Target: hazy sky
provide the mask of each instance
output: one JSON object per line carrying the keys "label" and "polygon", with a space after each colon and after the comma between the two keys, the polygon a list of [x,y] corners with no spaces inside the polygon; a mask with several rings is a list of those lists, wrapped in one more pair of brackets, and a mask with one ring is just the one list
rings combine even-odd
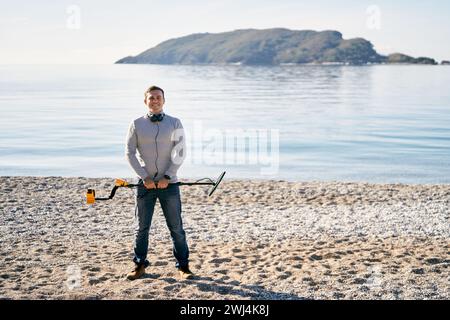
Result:
{"label": "hazy sky", "polygon": [[65,63],[69,64],[92,63],[111,63],[125,56],[135,55],[168,39],[199,32],[209,32],[213,33],[248,28],[258,29],[280,27],[298,30],[337,30],[343,33],[344,38],[362,37],[372,42],[378,52],[383,54],[399,52],[415,56],[428,56],[439,60],[450,59],[450,0],[412,0],[379,1],[349,0],[332,1],[328,0],[300,1],[288,0],[220,0],[161,1],[137,0],[120,1],[92,0],[35,0],[0,0],[0,64],[42,63]]}

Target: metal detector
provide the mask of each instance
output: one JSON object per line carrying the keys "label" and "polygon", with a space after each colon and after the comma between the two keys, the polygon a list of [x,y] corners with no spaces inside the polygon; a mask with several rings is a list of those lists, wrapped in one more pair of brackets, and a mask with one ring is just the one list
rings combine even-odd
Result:
{"label": "metal detector", "polygon": [[[92,204],[96,201],[100,201],[109,200],[113,199],[118,188],[124,187],[127,188],[132,188],[144,185],[142,184],[133,184],[129,183],[124,180],[120,179],[115,179],[115,185],[111,191],[109,197],[95,197],[95,189],[88,189],[86,195],[87,204]],[[208,197],[212,195],[222,180],[226,172],[224,170],[215,181],[209,178],[205,178],[198,180],[194,182],[180,182],[174,183],[180,186],[206,185],[211,185],[212,187],[208,193]],[[200,182],[203,180],[210,180],[206,182]]]}

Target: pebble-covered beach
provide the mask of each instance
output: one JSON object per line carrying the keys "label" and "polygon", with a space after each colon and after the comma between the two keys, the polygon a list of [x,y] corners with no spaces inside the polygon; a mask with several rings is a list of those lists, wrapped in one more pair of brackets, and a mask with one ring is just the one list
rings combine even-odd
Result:
{"label": "pebble-covered beach", "polygon": [[299,182],[244,180],[224,180],[212,197],[207,197],[207,187],[182,187],[183,220],[190,248],[191,268],[197,276],[192,280],[180,280],[175,270],[171,239],[158,203],[150,233],[149,266],[144,277],[135,281],[125,280],[125,275],[132,269],[135,198],[132,189],[119,189],[114,200],[86,204],[86,188],[95,188],[97,196],[108,196],[114,181],[110,178],[12,177],[0,176],[0,299],[450,299],[450,185],[421,185],[324,182]]}

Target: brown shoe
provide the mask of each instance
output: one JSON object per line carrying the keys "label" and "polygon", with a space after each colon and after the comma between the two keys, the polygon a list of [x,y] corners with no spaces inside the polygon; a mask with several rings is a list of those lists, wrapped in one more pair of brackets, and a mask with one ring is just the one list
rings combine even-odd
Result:
{"label": "brown shoe", "polygon": [[127,279],[130,280],[135,280],[140,278],[141,277],[145,274],[145,267],[142,263],[141,265],[136,265],[134,269],[134,270],[129,273],[128,272]]}
{"label": "brown shoe", "polygon": [[178,272],[180,276],[181,279],[193,279],[195,275],[191,272],[188,266],[184,266],[186,267],[180,267],[178,268]]}

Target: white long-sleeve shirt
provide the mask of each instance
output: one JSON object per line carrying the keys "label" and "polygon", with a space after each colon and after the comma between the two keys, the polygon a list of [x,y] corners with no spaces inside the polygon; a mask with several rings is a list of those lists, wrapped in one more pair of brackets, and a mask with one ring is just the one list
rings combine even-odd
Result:
{"label": "white long-sleeve shirt", "polygon": [[166,175],[171,177],[169,183],[174,183],[178,181],[177,175],[177,171],[181,165],[186,155],[185,137],[182,124],[180,120],[165,114],[163,120],[159,122],[152,122],[148,114],[131,122],[127,135],[125,153],[127,160],[137,175],[144,180],[148,177],[155,181],[159,181]]}

